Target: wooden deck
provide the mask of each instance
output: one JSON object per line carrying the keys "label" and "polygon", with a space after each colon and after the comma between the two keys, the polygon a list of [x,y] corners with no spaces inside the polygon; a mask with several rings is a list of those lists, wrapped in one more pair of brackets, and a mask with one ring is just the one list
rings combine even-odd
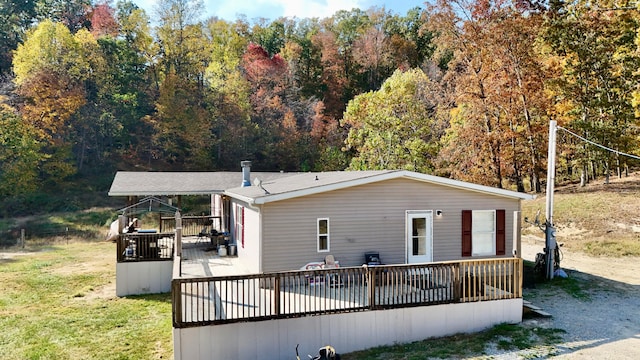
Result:
{"label": "wooden deck", "polygon": [[200,239],[196,236],[182,238],[181,277],[189,278],[200,277],[226,276],[233,275],[249,274],[249,271],[242,267],[237,257],[225,256],[227,257],[220,257],[211,242],[207,239]]}
{"label": "wooden deck", "polygon": [[172,291],[174,311],[174,327],[185,327],[243,321],[253,321],[324,314],[466,302],[521,298],[521,260],[511,258],[480,261],[452,262],[411,265],[394,265],[375,267],[359,267],[258,274],[243,273],[235,257],[218,257],[214,251],[208,251],[207,244],[192,243],[183,248],[182,277],[172,280]]}

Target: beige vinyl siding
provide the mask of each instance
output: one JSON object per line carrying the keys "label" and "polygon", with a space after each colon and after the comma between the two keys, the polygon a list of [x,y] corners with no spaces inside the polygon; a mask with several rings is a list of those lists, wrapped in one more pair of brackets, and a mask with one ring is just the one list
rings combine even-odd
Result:
{"label": "beige vinyl siding", "polygon": [[[246,203],[233,200],[231,203],[231,216],[232,220],[231,225],[231,229],[233,242],[237,244],[237,256],[244,269],[253,273],[260,273],[260,213],[256,209],[248,207]],[[244,227],[245,247],[243,248],[241,243],[239,243],[237,234],[235,234],[236,210],[237,205],[244,207]]]}
{"label": "beige vinyl siding", "polygon": [[330,218],[331,254],[344,266],[360,266],[364,261],[364,252],[377,251],[385,264],[406,263],[405,221],[406,210],[442,210],[443,216],[433,216],[433,261],[461,259],[461,210],[483,210],[506,209],[506,256],[511,256],[513,244],[513,211],[519,211],[519,200],[501,197],[407,179],[393,179],[375,183],[265,204],[262,208],[262,245],[263,262],[262,271],[272,271],[297,269],[309,262],[322,260],[327,253],[317,252],[317,218]]}

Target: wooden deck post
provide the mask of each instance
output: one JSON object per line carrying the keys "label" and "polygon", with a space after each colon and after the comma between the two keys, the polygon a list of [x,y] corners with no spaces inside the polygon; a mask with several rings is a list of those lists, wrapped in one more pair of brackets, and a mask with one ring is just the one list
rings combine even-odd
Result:
{"label": "wooden deck post", "polygon": [[175,220],[176,224],[175,229],[175,246],[176,250],[175,251],[176,255],[181,257],[182,255],[182,246],[181,242],[182,238],[182,221],[180,211],[176,211],[175,214]]}
{"label": "wooden deck post", "polygon": [[276,317],[277,316],[279,316],[281,312],[280,310],[281,308],[280,304],[281,300],[280,291],[280,276],[276,275],[274,279],[274,305],[275,309],[274,309]]}
{"label": "wooden deck post", "polygon": [[367,266],[366,269],[367,282],[368,298],[369,307],[371,310],[375,309],[376,304],[375,297],[376,276],[374,268],[371,268]]}
{"label": "wooden deck post", "polygon": [[458,302],[461,302],[461,290],[460,271],[460,264],[456,264],[453,269],[453,296],[455,300],[456,298]]}
{"label": "wooden deck post", "polygon": [[181,283],[174,279],[171,285],[172,301],[173,323],[173,327],[179,327],[183,320],[182,308],[182,304]]}

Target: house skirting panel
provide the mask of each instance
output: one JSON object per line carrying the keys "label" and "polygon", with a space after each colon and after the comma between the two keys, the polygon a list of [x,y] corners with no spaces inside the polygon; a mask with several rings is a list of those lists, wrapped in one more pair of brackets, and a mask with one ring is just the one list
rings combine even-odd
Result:
{"label": "house skirting panel", "polygon": [[171,292],[171,286],[173,261],[143,261],[141,262],[120,262],[116,264],[116,295],[121,296],[160,293]]}
{"label": "house skirting panel", "polygon": [[370,348],[378,346],[412,342],[432,337],[438,337],[460,333],[467,333],[479,331],[500,323],[518,323],[522,321],[522,299],[509,299],[492,301],[428,306],[386,310],[370,311],[255,322],[238,323],[178,329],[173,329],[175,360],[234,359],[294,359],[296,344],[300,344],[299,351],[302,358],[309,354],[316,354],[320,347],[330,344],[341,354]]}

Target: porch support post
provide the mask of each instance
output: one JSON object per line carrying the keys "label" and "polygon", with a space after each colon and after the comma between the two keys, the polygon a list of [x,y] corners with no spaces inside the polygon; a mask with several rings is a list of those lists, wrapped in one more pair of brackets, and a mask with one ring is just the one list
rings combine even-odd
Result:
{"label": "porch support post", "polygon": [[181,257],[182,255],[182,246],[181,242],[182,238],[182,221],[180,211],[178,210],[175,214],[175,220],[176,224],[175,233],[175,251],[176,255]]}
{"label": "porch support post", "polygon": [[522,258],[521,247],[521,211],[514,211],[513,214],[513,256],[518,258]]}

